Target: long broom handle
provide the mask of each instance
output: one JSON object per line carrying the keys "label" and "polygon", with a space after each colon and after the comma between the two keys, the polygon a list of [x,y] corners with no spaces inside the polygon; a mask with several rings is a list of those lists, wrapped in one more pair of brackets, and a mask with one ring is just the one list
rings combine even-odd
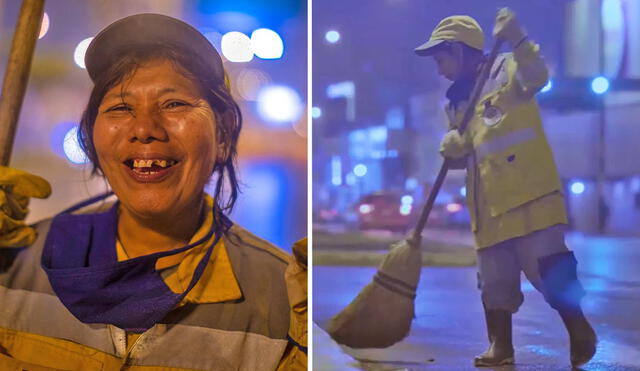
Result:
{"label": "long broom handle", "polygon": [[[481,71],[481,73],[474,86],[469,104],[465,111],[462,121],[458,129],[459,133],[462,134],[473,116],[477,102],[496,58],[502,45],[502,41],[498,39],[494,42],[493,47]],[[432,188],[426,203],[422,210],[416,226],[413,232],[412,239],[418,242],[426,223],[435,202],[436,197],[440,190],[449,169],[449,161],[446,157],[443,163]]]}
{"label": "long broom handle", "polygon": [[27,84],[36,42],[38,37],[44,10],[44,0],[24,0],[22,4],[12,43],[11,49],[4,77],[4,81],[0,103],[0,165],[5,166],[9,163],[19,116]]}

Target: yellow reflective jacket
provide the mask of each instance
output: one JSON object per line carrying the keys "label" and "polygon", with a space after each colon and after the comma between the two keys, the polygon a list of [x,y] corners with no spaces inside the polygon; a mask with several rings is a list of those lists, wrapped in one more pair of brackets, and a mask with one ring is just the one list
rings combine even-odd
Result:
{"label": "yellow reflective jacket", "polygon": [[[562,186],[550,147],[545,136],[535,95],[548,80],[548,72],[539,52],[539,46],[531,42],[524,42],[514,52],[498,55],[464,136],[469,152],[467,159],[467,197],[477,248],[484,248],[508,239],[524,235],[557,224],[567,222]],[[464,106],[451,113],[450,127],[457,127],[463,115]]]}
{"label": "yellow reflective jacket", "polygon": [[[36,224],[38,238],[32,246],[18,249],[0,249],[0,370],[105,370],[154,370],[306,370],[306,264],[303,270],[300,261],[235,225],[215,247],[201,279],[180,304],[167,318],[142,334],[131,334],[111,325],[82,323],[72,316],[55,295],[39,263],[42,249],[51,221]],[[166,284],[175,292],[183,291],[212,239],[184,253],[179,264],[162,270],[161,274]],[[197,240],[208,231],[213,221],[208,216],[193,238]],[[127,259],[121,246],[116,246],[119,260]],[[211,198],[207,197],[208,207],[212,206]]]}

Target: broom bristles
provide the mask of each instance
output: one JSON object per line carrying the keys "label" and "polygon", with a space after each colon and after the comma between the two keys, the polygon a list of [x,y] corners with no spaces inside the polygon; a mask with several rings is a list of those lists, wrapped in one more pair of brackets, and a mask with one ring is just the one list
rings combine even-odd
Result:
{"label": "broom bristles", "polygon": [[330,320],[328,332],[338,343],[354,348],[384,348],[390,346],[403,339],[408,335],[415,312],[414,303],[421,266],[421,256],[419,245],[412,241],[403,240],[393,245],[381,264],[372,282],[367,285],[348,306]]}
{"label": "broom bristles", "polygon": [[403,339],[408,335],[414,315],[414,301],[412,297],[400,294],[380,285],[377,280],[368,284],[352,302],[346,308],[331,319],[327,332],[339,343],[354,348],[384,348],[390,346]]}

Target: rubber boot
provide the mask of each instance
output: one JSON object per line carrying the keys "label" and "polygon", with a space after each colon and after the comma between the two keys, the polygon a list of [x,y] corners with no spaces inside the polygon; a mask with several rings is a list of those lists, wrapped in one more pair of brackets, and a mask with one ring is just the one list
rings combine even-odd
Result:
{"label": "rubber boot", "polygon": [[512,341],[512,316],[511,312],[504,310],[487,310],[485,307],[485,315],[489,340],[490,344],[488,350],[482,354],[475,357],[474,362],[474,366],[479,367],[491,367],[514,364],[514,351]]}
{"label": "rubber boot", "polygon": [[586,318],[581,308],[580,301],[585,294],[584,290],[577,278],[577,262],[572,252],[567,252],[550,255],[539,259],[539,267],[541,276],[546,292],[547,300],[552,307],[558,311],[568,332],[570,341],[570,357],[571,365],[575,367],[585,364],[595,355],[597,343],[597,338],[594,330]]}
{"label": "rubber boot", "polygon": [[587,363],[595,355],[597,340],[595,332],[584,315],[580,307],[575,308],[558,310],[561,317],[569,334],[570,342],[570,359],[572,366],[576,367]]}

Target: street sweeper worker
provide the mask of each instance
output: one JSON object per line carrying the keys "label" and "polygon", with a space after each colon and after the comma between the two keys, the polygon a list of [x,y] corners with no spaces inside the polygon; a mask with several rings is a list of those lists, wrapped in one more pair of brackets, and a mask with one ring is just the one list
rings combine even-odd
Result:
{"label": "street sweeper worker", "polygon": [[[46,197],[52,192],[47,180],[7,166],[0,166],[0,370],[306,370],[306,240],[294,246],[295,258],[235,224],[228,217],[239,194],[236,173],[237,144],[242,125],[241,110],[233,98],[220,54],[199,31],[178,19],[158,14],[137,14],[114,22],[93,38],[85,56],[87,71],[94,85],[79,127],[79,139],[96,175],[104,177],[114,191],[117,202],[105,204],[99,196],[34,225],[25,225],[29,197]],[[204,189],[210,181],[214,185],[210,196]]]}
{"label": "street sweeper worker", "polygon": [[453,82],[446,94],[449,101],[446,108],[450,130],[441,142],[441,153],[453,164],[467,168],[467,199],[471,215],[471,226],[476,241],[480,284],[490,346],[486,352],[474,359],[475,366],[495,366],[513,363],[512,316],[524,301],[520,287],[520,272],[524,271],[527,278],[551,306],[558,311],[569,333],[571,364],[576,366],[587,363],[596,351],[596,335],[584,315],[579,302],[585,293],[577,277],[577,263],[573,253],[565,246],[564,237],[567,218],[562,187],[551,150],[544,132],[535,95],[548,81],[548,73],[538,45],[528,37],[511,10],[505,8],[498,11],[493,36],[507,44],[511,52],[501,54],[496,58],[467,128],[462,135],[457,131],[485,57],[483,53],[484,35],[478,23],[469,16],[453,16],[445,18],[437,25],[427,42],[414,49],[418,55],[433,57],[441,75]]}

